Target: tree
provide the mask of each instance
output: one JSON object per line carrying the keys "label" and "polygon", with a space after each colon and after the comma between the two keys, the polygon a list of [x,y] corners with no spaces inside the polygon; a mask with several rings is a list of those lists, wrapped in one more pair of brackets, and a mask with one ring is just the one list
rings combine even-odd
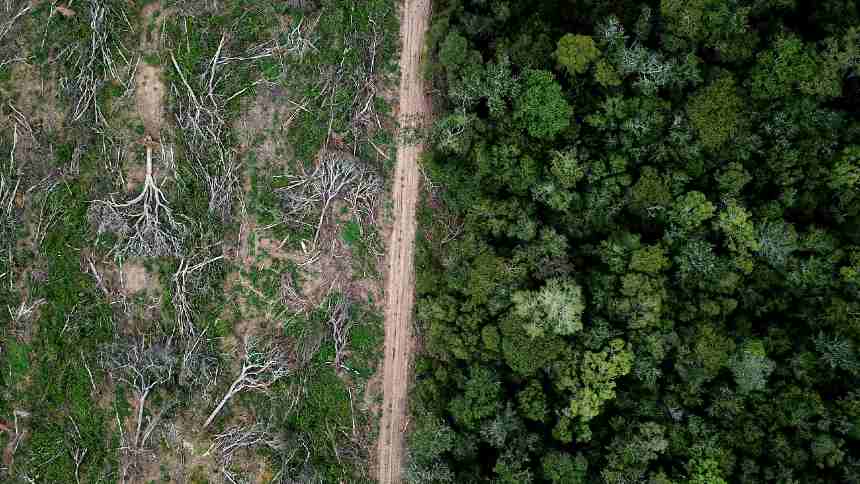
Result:
{"label": "tree", "polygon": [[600,52],[596,46],[593,39],[589,36],[572,34],[566,34],[558,41],[555,56],[559,64],[572,76],[584,73],[590,65],[600,56]]}
{"label": "tree", "polygon": [[734,200],[730,200],[720,213],[716,225],[726,237],[729,249],[734,253],[734,261],[737,268],[748,275],[753,269],[753,262],[749,255],[760,249],[759,241],[756,236],[755,229],[751,221],[751,216],[745,208]]}
{"label": "tree", "polygon": [[664,218],[666,210],[670,207],[672,196],[664,179],[654,167],[646,166],[640,172],[640,176],[631,189],[630,197],[631,197],[630,207],[637,212],[640,216],[658,220]]}
{"label": "tree", "polygon": [[496,448],[502,448],[517,435],[525,431],[524,427],[510,404],[493,419],[486,421],[479,431],[485,442]]}
{"label": "tree", "polygon": [[585,175],[585,167],[574,148],[562,151],[553,151],[550,161],[550,171],[564,188],[573,188]]}
{"label": "tree", "polygon": [[583,324],[581,319],[585,306],[581,287],[574,280],[556,279],[549,279],[539,291],[522,291],[515,293],[511,296],[515,314],[528,322],[525,324],[526,332],[532,337],[542,336],[546,330],[558,335],[569,336],[582,330]]}
{"label": "tree", "polygon": [[845,148],[833,167],[830,173],[830,179],[827,186],[835,191],[839,209],[845,216],[852,216],[860,213],[860,146],[853,145]]}
{"label": "tree", "polygon": [[675,51],[689,51],[701,46],[713,49],[726,61],[738,61],[749,57],[752,53],[758,36],[748,25],[748,20],[751,10],[749,6],[717,0],[660,0],[660,11],[666,22],[666,30],[662,38],[663,43],[667,49]]}
{"label": "tree", "polygon": [[527,387],[519,393],[517,397],[521,414],[528,419],[541,422],[545,420],[547,416],[547,406],[546,397],[538,380],[531,380]]}
{"label": "tree", "polygon": [[554,484],[584,484],[587,480],[588,461],[580,452],[574,456],[567,453],[557,451],[553,451],[546,454],[542,460],[543,476]]}
{"label": "tree", "polygon": [[632,254],[629,266],[630,270],[650,274],[657,274],[669,268],[671,264],[665,253],[665,249],[659,245],[649,245],[636,250]]}
{"label": "tree", "polygon": [[794,35],[781,35],[777,39],[773,48],[759,54],[756,66],[752,74],[752,96],[762,99],[777,99],[789,96],[796,89],[804,94],[821,96],[827,98],[838,97],[841,93],[841,69],[838,63],[827,63],[823,57],[810,46],[805,45],[801,39]]}
{"label": "tree", "polygon": [[444,461],[443,454],[452,450],[455,444],[456,435],[449,426],[433,417],[418,419],[415,428],[408,434],[409,450],[407,456],[407,466],[404,477],[407,482],[414,483],[425,483],[454,482],[454,477],[452,472]]}
{"label": "tree", "polygon": [[765,389],[768,378],[775,368],[775,363],[767,357],[763,343],[759,340],[755,339],[751,339],[744,342],[738,349],[731,359],[729,365],[735,379],[739,392],[746,394],[753,391],[760,391]]}
{"label": "tree", "polygon": [[439,55],[439,60],[443,67],[447,69],[450,73],[455,74],[467,63],[470,52],[468,40],[455,30],[449,31],[440,46]]}
{"label": "tree", "polygon": [[722,476],[718,463],[713,459],[695,459],[689,463],[690,470],[690,484],[727,484],[727,482]]}
{"label": "tree", "polygon": [[574,394],[566,411],[567,416],[586,422],[599,415],[604,403],[615,398],[616,379],[631,372],[633,358],[633,354],[628,345],[622,339],[614,339],[600,352],[587,351],[583,353],[581,362],[575,373],[570,373],[573,368],[565,369],[555,383],[562,389],[570,389]]}
{"label": "tree", "polygon": [[635,430],[631,429],[632,426],[627,426],[628,430],[615,437],[610,445],[611,452],[607,457],[608,465],[602,470],[601,475],[605,482],[616,484],[641,481],[646,474],[649,462],[654,460],[667,450],[669,443],[665,435],[665,428],[656,422],[646,421],[636,425]]}
{"label": "tree", "polygon": [[472,428],[477,429],[481,421],[496,414],[501,407],[501,400],[502,388],[497,376],[494,372],[487,368],[480,366],[472,366],[469,371],[469,375],[462,386],[462,394],[450,402],[449,408],[457,423],[467,429]]}
{"label": "tree", "polygon": [[514,118],[529,135],[541,139],[550,139],[569,126],[571,117],[573,113],[572,109],[565,99],[560,86],[550,71],[528,69],[524,74],[522,94],[515,102]]}
{"label": "tree", "polygon": [[720,147],[731,138],[740,132],[742,125],[742,116],[743,100],[738,96],[735,80],[730,74],[724,74],[692,96],[687,106],[687,112],[693,126],[698,133],[702,143],[706,148],[715,149]]}
{"label": "tree", "polygon": [[532,377],[541,370],[549,367],[564,353],[567,343],[560,337],[553,334],[546,334],[542,336],[532,336],[528,334],[527,329],[519,318],[510,317],[503,320],[500,327],[502,335],[502,354],[506,365],[518,375],[524,377]]}
{"label": "tree", "polygon": [[696,191],[688,191],[681,199],[677,201],[670,216],[670,220],[677,227],[684,232],[688,232],[696,229],[713,216],[716,210],[714,206],[706,197],[703,193]]}
{"label": "tree", "polygon": [[701,366],[705,373],[706,378],[710,379],[716,377],[719,371],[728,365],[730,356],[734,353],[735,347],[734,342],[713,325],[703,324],[698,329],[693,347],[693,353],[694,361]]}
{"label": "tree", "polygon": [[[418,260],[435,271],[421,283],[419,295],[433,310],[420,310],[430,361],[419,370],[422,400],[435,416],[457,428],[457,443],[442,457],[454,482],[628,482],[722,484],[729,482],[838,482],[858,480],[858,398],[850,383],[858,373],[860,261],[857,222],[860,218],[860,162],[852,144],[858,133],[855,91],[860,30],[850,24],[856,14],[839,0],[810,4],[789,0],[678,0],[607,2],[584,0],[562,13],[545,3],[458,0],[448,3],[444,31],[456,30],[482,61],[460,69],[458,84],[440,75],[434,81],[447,107],[470,124],[455,154],[441,141],[429,157],[449,200],[464,214],[462,236],[442,247],[427,243]],[[476,366],[493,375],[479,393],[472,385]],[[427,215],[433,236],[447,225]],[[556,443],[528,444],[547,435]]]}

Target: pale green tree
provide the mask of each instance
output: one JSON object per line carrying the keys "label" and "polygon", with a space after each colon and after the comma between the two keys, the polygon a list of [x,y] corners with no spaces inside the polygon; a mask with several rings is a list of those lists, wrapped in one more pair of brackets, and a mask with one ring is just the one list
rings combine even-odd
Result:
{"label": "pale green tree", "polygon": [[526,322],[524,326],[530,337],[541,337],[547,331],[564,336],[571,335],[583,330],[582,315],[585,309],[585,303],[581,287],[574,280],[554,278],[549,280],[539,291],[518,291],[512,297],[515,314]]}

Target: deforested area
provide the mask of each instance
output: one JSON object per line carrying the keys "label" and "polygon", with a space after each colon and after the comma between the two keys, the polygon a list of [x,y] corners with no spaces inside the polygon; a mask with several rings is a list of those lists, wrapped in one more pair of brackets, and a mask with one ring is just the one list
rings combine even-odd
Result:
{"label": "deforested area", "polygon": [[433,84],[435,123],[425,135],[430,148],[423,167],[426,178],[417,244],[416,323],[422,352],[416,363],[406,480],[415,483],[743,483],[860,482],[860,13],[856,2],[837,0],[547,0],[538,2],[441,0],[434,3],[425,76]]}
{"label": "deforested area", "polygon": [[267,2],[247,0],[91,0],[59,2],[0,0],[0,369],[0,483],[287,483],[372,482],[380,395],[377,377],[383,335],[381,274],[389,179],[394,156],[393,110],[398,42],[398,6],[391,0],[334,0]]}

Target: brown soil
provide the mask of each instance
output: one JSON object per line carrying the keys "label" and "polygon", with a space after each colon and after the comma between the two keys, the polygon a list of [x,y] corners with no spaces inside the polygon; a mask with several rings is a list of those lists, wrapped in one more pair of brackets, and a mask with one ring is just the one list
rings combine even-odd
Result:
{"label": "brown soil", "polygon": [[[58,95],[56,82],[54,76],[46,77],[41,74],[38,67],[24,62],[12,64],[10,68],[10,77],[15,80],[12,88],[14,92],[9,92],[0,87],[0,99],[11,101],[13,106],[25,116],[31,127],[35,130],[41,128],[49,132],[53,132],[61,127],[63,119],[62,108],[57,101]],[[19,132],[19,143],[25,138],[24,133]]]}
{"label": "brown soil", "polygon": [[258,163],[278,167],[285,167],[287,160],[291,159],[291,149],[286,140],[286,133],[293,119],[295,107],[288,102],[285,92],[280,88],[265,89],[259,88],[255,100],[234,124],[233,130],[239,138],[239,145],[241,150],[253,149]]}
{"label": "brown soil", "polygon": [[[387,272],[385,282],[386,305],[385,310],[385,351],[383,365],[383,408],[378,446],[379,458],[378,480],[381,484],[400,483],[402,472],[405,428],[408,423],[406,416],[410,356],[412,347],[411,334],[411,322],[414,300],[414,241],[416,229],[415,212],[419,186],[418,160],[422,147],[418,145],[409,145],[400,140],[398,147],[392,196],[394,224],[387,248]],[[430,0],[405,0],[401,20],[402,48],[400,62],[401,74],[399,104],[400,125],[404,126],[408,120],[420,119],[430,111],[420,64],[430,12]]]}
{"label": "brown soil", "polygon": [[127,262],[121,266],[121,272],[123,292],[127,295],[133,295],[143,291],[150,290],[155,293],[159,292],[160,288],[158,282],[158,277],[149,275],[143,264]]}
{"label": "brown soil", "polygon": [[[136,85],[135,98],[138,113],[142,119],[147,134],[154,139],[159,139],[164,117],[164,102],[166,91],[160,66],[151,65],[142,59],[137,69],[135,81]],[[144,7],[142,13],[143,25],[140,41],[143,53],[157,54],[159,47],[156,33],[160,28],[164,18],[159,1]],[[154,27],[150,30],[151,23]]]}
{"label": "brown soil", "polygon": [[130,192],[134,191],[143,185],[146,175],[146,167],[144,163],[138,161],[138,157],[132,153],[129,157],[129,167],[126,174],[125,179],[126,184],[125,185],[126,190]]}

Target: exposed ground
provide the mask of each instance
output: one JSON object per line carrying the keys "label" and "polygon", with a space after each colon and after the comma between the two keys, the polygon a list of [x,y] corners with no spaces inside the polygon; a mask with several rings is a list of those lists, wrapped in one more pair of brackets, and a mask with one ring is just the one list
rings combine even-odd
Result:
{"label": "exposed ground", "polygon": [[[411,323],[414,299],[414,243],[416,228],[415,212],[419,186],[418,160],[422,147],[401,139],[398,145],[392,195],[394,225],[387,248],[387,270],[385,282],[386,301],[383,376],[383,407],[379,441],[379,482],[384,484],[401,482],[401,469],[403,461],[404,433],[406,425],[408,381],[411,347]],[[401,76],[399,102],[399,118],[401,128],[429,113],[429,105],[421,72],[421,60],[430,13],[430,0],[406,0],[401,17],[401,37],[402,41],[400,62]]]}
{"label": "exposed ground", "polygon": [[[138,112],[142,119],[147,135],[155,139],[159,139],[164,119],[164,112],[165,86],[162,79],[161,67],[142,60],[138,66],[135,81],[137,85],[136,94],[136,103]],[[141,14],[144,21],[144,27],[141,34],[140,44],[143,52],[152,55],[158,52],[159,47],[156,33],[161,27],[164,18],[160,3],[156,2],[145,6]]]}

